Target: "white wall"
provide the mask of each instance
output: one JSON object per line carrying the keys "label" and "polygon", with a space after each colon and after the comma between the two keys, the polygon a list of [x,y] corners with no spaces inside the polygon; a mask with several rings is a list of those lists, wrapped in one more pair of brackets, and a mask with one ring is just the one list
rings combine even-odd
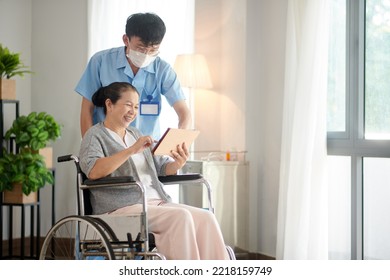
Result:
{"label": "white wall", "polygon": [[[240,150],[246,150],[250,166],[250,195],[248,199],[250,206],[250,243],[252,251],[275,257],[276,238],[277,199],[279,185],[279,169],[283,87],[284,77],[284,56],[285,20],[287,0],[196,0],[196,51],[204,53],[209,62],[215,86],[211,92],[201,92],[197,98],[196,126],[206,132],[207,138],[203,137],[197,141],[198,149],[228,149],[234,147]],[[79,124],[80,97],[72,91],[87,63],[87,0],[0,0],[0,41],[25,54],[27,64],[31,64],[37,74],[31,77],[31,87],[27,82],[25,91],[28,95],[17,94],[26,111],[32,110],[50,112],[63,126],[63,137],[53,145],[55,156],[71,153],[77,153],[80,141]],[[73,164],[56,164],[56,201],[57,219],[75,213],[75,173]],[[50,192],[45,190],[42,203],[44,226],[46,230],[50,227],[50,217],[48,213]]]}
{"label": "white wall", "polygon": [[[31,0],[18,0],[10,1],[0,0],[0,42],[3,46],[8,48],[11,52],[20,53],[20,58],[25,65],[30,67],[32,66],[31,57],[31,38],[32,34],[31,25]],[[19,103],[20,114],[25,114],[31,111],[31,75],[26,74],[25,77],[13,77],[16,81],[16,98],[24,101]],[[4,127],[5,131],[11,126],[15,116],[15,105],[4,105]],[[13,211],[15,220],[19,220],[21,211],[20,207],[16,207]],[[20,236],[20,225],[14,222],[13,231],[16,236]],[[3,232],[3,236],[8,239],[8,233],[5,226]],[[4,208],[4,218],[8,213],[8,209]],[[26,213],[27,217],[29,217],[30,212],[27,208]],[[10,11],[17,11],[18,16],[14,15],[17,13]]]}
{"label": "white wall", "polygon": [[[57,163],[56,158],[61,155],[74,153],[78,154],[80,142],[79,118],[81,97],[73,91],[87,63],[87,0],[69,0],[65,1],[57,0],[34,0],[32,7],[32,61],[34,69],[37,73],[32,80],[32,110],[39,111],[45,111],[52,115],[62,126],[62,138],[53,143],[56,172],[56,215],[58,219],[71,214],[75,214],[76,198],[75,186],[76,182],[74,163]],[[43,212],[47,216],[45,209],[49,212],[50,190],[43,193],[43,199],[48,203],[42,203]],[[41,224],[48,230],[50,225],[47,219]]]}
{"label": "white wall", "polygon": [[[4,47],[8,47],[11,52],[20,53],[20,58],[25,65],[30,67],[32,66],[31,57],[31,41],[32,31],[31,24],[32,20],[31,13],[31,0],[16,0],[12,1],[6,0],[0,0],[0,42]],[[20,113],[23,114],[30,112],[31,108],[31,75],[26,74],[23,78],[18,76],[14,78],[17,82],[16,87],[16,91],[17,99],[24,101],[20,103]],[[5,129],[9,128],[10,124],[14,119],[9,118],[5,120],[8,125]],[[7,112],[14,111],[7,108]]]}
{"label": "white wall", "polygon": [[196,52],[205,54],[209,64],[214,86],[213,90],[196,93],[196,127],[202,131],[196,146],[198,150],[227,150],[232,148],[248,151],[246,158],[249,162],[249,200],[250,208],[249,219],[250,229],[249,244],[253,251],[275,257],[276,245],[276,227],[279,180],[279,169],[283,96],[285,39],[287,0],[197,0],[196,5],[195,46]]}
{"label": "white wall", "polygon": [[[20,102],[20,114],[25,115],[32,111],[45,111],[52,115],[63,127],[61,139],[54,143],[54,160],[59,155],[78,152],[80,137],[78,122],[80,98],[74,93],[73,89],[79,78],[87,61],[87,0],[80,1],[76,0],[65,1],[57,0],[0,0],[0,42],[14,52],[20,52],[23,62],[34,71],[34,75],[27,75],[23,78],[17,78],[17,98]],[[56,219],[75,213],[75,171],[74,166],[67,164],[58,165],[55,161],[56,173]],[[51,187],[46,186],[41,192],[41,213],[42,235],[44,235],[51,226]],[[7,106],[5,121],[8,129],[14,118],[14,114],[11,106]],[[19,225],[15,222],[14,234],[19,234]],[[20,211],[16,210],[16,218]]]}
{"label": "white wall", "polygon": [[195,115],[195,124],[202,132],[196,144],[198,150],[229,150],[233,148],[240,151],[245,150],[245,99],[246,85],[245,80],[246,74],[245,63],[246,57],[245,53],[246,43],[246,1],[228,0],[196,0],[195,51],[205,55],[209,65],[213,83],[213,90],[200,91],[195,94],[197,111]]}

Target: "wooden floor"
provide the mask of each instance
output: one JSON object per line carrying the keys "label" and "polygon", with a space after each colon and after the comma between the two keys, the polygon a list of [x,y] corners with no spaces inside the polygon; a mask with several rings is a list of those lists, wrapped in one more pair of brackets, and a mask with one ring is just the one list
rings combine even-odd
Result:
{"label": "wooden floor", "polygon": [[[34,247],[34,253],[33,251],[31,255],[30,248],[32,247],[30,246],[31,242],[30,237],[26,237],[24,243],[24,249],[22,252],[21,247],[21,240],[19,239],[14,239],[13,242],[12,251],[10,256],[10,253],[8,240],[3,240],[2,245],[2,253],[1,258],[4,259],[37,259],[37,251]],[[35,237],[33,241],[33,246],[35,247],[36,246],[36,242]],[[44,239],[42,237],[40,240],[40,247],[42,244]]]}

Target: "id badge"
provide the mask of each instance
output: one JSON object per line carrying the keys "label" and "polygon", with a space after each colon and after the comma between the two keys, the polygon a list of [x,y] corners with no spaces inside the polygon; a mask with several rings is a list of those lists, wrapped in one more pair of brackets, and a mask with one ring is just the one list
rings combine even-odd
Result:
{"label": "id badge", "polygon": [[140,102],[140,115],[149,116],[158,116],[160,113],[160,103],[158,102]]}

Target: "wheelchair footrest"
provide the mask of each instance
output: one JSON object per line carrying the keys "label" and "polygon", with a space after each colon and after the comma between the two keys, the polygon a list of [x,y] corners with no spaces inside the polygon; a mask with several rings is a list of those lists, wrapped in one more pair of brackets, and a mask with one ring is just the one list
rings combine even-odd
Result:
{"label": "wheelchair footrest", "polygon": [[[136,252],[142,252],[143,250],[142,246],[143,242],[141,240],[141,233],[138,233],[138,234],[135,240],[132,239],[132,237],[131,233],[127,233],[127,242],[129,246],[129,248],[134,248]],[[156,246],[155,242],[155,238],[153,234],[151,233],[150,232],[148,236],[149,242],[149,251],[152,251]]]}

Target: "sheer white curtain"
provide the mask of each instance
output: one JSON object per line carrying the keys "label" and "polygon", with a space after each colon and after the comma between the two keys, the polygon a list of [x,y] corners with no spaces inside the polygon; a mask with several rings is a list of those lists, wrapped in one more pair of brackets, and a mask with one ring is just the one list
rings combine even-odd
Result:
{"label": "sheer white curtain", "polygon": [[326,115],[327,73],[328,21],[328,0],[289,0],[288,6],[285,79],[282,139],[277,238],[277,259],[328,259],[327,245],[328,239],[328,214],[326,174]]}
{"label": "sheer white curtain", "polygon": [[[167,30],[160,48],[160,57],[169,63],[173,66],[177,54],[185,53],[192,53],[194,48],[194,0],[109,0],[88,0],[88,27],[89,57],[98,51],[115,47],[123,46],[122,36],[125,34],[125,28],[127,17],[133,13],[144,12],[153,12],[160,16],[164,22]],[[163,132],[169,126],[177,127],[177,116],[174,111],[163,97],[160,128]]]}

